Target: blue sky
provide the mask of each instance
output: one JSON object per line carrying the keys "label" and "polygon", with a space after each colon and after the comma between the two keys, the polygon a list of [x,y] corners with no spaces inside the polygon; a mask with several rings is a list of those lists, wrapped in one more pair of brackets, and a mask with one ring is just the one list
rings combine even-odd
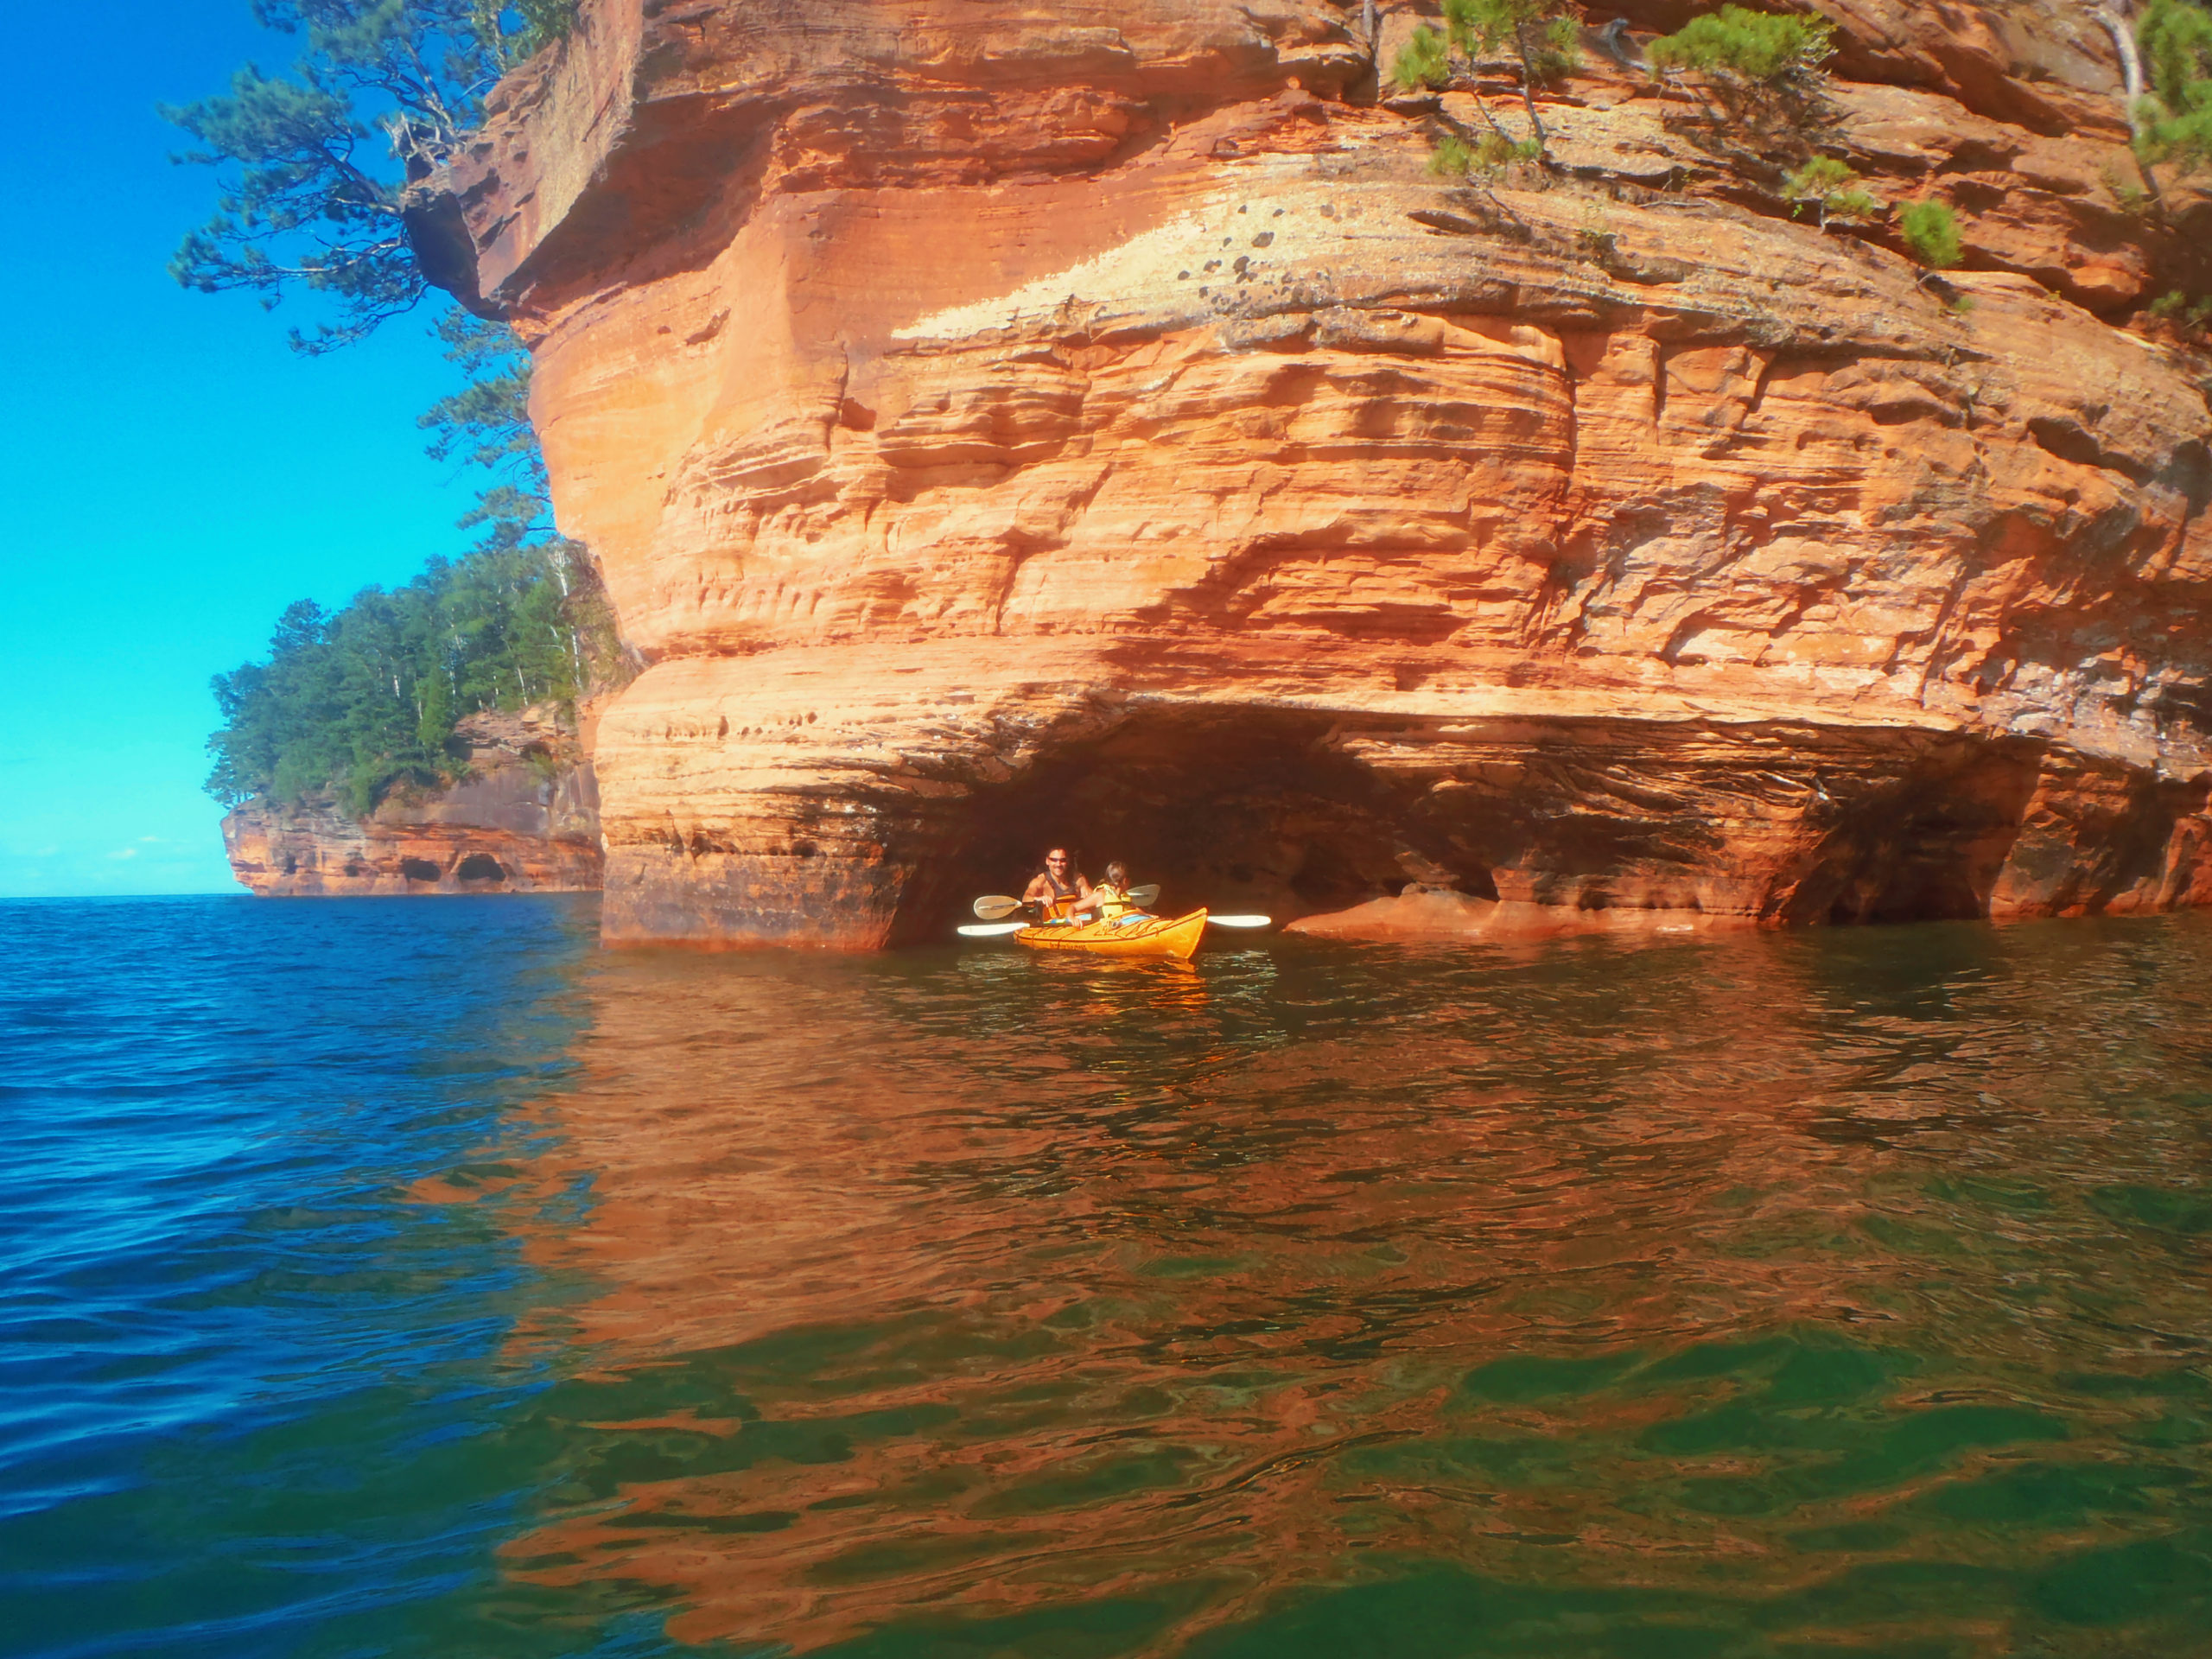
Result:
{"label": "blue sky", "polygon": [[298,357],[285,345],[286,327],[311,318],[289,304],[270,315],[251,296],[188,295],[163,269],[180,236],[212,209],[211,175],[167,161],[184,140],[154,109],[218,91],[250,56],[271,69],[289,57],[285,41],[255,29],[246,0],[121,0],[100,9],[96,50],[76,6],[19,7],[0,69],[0,153],[8,156],[9,237],[0,273],[0,896],[236,891],[220,853],[218,807],[200,790],[213,715],[208,677],[262,652],[278,611],[300,596],[338,605],[365,584],[405,581],[431,553],[458,553],[469,539],[452,524],[474,496],[467,479],[424,456],[414,416],[454,383],[429,334],[433,309],[389,325],[367,344],[318,359]]}

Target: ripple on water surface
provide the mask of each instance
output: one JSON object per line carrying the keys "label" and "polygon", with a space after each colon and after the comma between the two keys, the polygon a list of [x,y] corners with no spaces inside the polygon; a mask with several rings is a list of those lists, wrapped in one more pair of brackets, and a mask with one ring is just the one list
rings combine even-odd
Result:
{"label": "ripple on water surface", "polygon": [[1601,941],[1449,955],[1279,942],[1175,966],[950,951],[868,960],[596,953],[586,902],[461,901],[9,907],[0,1101],[16,1134],[0,1206],[0,1596],[29,1611],[27,1652],[832,1653],[854,1656],[2097,1656],[2212,1653],[2211,926],[2204,919],[1882,929],[1630,948]]}

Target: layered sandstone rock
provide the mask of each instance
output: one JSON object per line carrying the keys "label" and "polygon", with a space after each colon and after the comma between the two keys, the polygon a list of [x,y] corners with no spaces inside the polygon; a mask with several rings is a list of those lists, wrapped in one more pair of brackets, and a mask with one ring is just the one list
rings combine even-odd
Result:
{"label": "layered sandstone rock", "polygon": [[353,896],[467,893],[589,891],[601,884],[597,790],[588,753],[575,727],[553,709],[539,707],[512,714],[490,712],[468,717],[456,729],[469,746],[467,771],[461,781],[442,791],[396,790],[365,820],[326,798],[288,805],[258,800],[232,810],[222,823],[226,848],[236,879],[261,896]]}
{"label": "layered sandstone rock", "polygon": [[[1335,912],[1414,887],[1515,906],[1777,922],[2161,908],[2212,895],[2204,735],[2212,480],[2205,360],[2120,325],[2189,246],[2190,200],[2154,235],[2132,202],[2112,44],[2087,7],[1827,4],[1844,45],[1824,145],[1892,201],[1938,194],[1959,209],[1969,269],[1927,283],[1884,228],[1848,235],[1790,216],[1779,171],[1599,51],[1543,103],[1560,174],[1452,186],[1427,168],[1444,123],[1478,124],[1473,95],[1379,101],[1374,69],[1425,14],[1309,1],[1140,0],[1038,9],[985,0],[594,0],[577,35],[503,86],[475,150],[442,180],[472,234],[475,289],[534,340],[536,411],[564,529],[595,548],[627,638],[652,664],[608,710],[599,742],[610,937],[873,945],[938,934],[970,893],[1006,888],[1047,836],[1127,858],[1184,901]],[[1676,24],[1688,7],[1631,6],[1637,29]]]}

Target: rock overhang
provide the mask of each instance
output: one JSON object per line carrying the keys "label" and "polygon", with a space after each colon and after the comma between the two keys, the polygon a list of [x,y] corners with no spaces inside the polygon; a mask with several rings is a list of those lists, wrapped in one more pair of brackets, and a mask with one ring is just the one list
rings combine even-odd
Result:
{"label": "rock overhang", "polygon": [[[2189,783],[2202,770],[2203,399],[2177,354],[2107,326],[2052,276],[2112,228],[2077,200],[2112,132],[2068,141],[1961,105],[1952,70],[1838,91],[1870,167],[1917,165],[1946,107],[1976,168],[2030,166],[1962,315],[1894,251],[1748,207],[1743,188],[1651,189],[1637,170],[1713,171],[1624,76],[1553,111],[1571,181],[1549,189],[1451,188],[1427,175],[1423,120],[1341,99],[1367,61],[1349,13],[1141,7],[1109,24],[914,2],[887,34],[880,8],[833,7],[809,35],[791,6],[589,7],[580,37],[511,89],[454,187],[476,229],[484,278],[537,342],[537,411],[564,525],[599,551],[627,635],[658,660],[604,728],[612,935],[880,944],[935,928],[949,888],[1047,819],[1020,783],[1096,763],[1141,795],[1147,709],[1210,707],[1247,734],[1400,717],[1408,688],[1425,688],[1432,748],[1501,690],[1546,688],[1526,754],[1574,747],[1604,718],[1660,756],[1683,708],[1770,709],[1770,730],[1860,734],[1868,802],[1990,767],[1970,817],[2013,801],[2012,842],[2033,842],[2071,766],[2088,769],[2071,874],[2029,880],[1982,851],[1932,911],[2178,903],[2196,887]],[[1715,861],[1715,906],[1756,919],[1840,913],[1737,879]],[[1902,729],[1948,734],[1972,765],[1885,772],[1880,744]],[[2113,861],[2093,824],[2115,809],[2164,849],[2155,873]],[[1811,794],[1795,821],[1811,894],[1840,844]],[[1688,829],[1731,819],[1718,786],[1672,807]],[[2056,84],[2028,102],[2094,109],[2094,90]],[[1574,895],[1635,903],[1623,870]],[[1454,783],[1473,789],[1506,763],[1490,753]],[[1154,782],[1189,772],[1163,752]]]}

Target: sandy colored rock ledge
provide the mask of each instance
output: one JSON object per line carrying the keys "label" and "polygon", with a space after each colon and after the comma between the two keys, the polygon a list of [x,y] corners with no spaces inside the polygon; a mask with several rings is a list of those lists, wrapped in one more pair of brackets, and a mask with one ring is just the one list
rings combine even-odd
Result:
{"label": "sandy colored rock ledge", "polygon": [[[1936,193],[1958,209],[1969,269],[1929,286],[1886,232],[1848,236],[1790,216],[1771,171],[1726,153],[1684,104],[1596,56],[1544,105],[1563,173],[1551,188],[1449,186],[1426,168],[1437,120],[1468,95],[1380,107],[1357,7],[1161,0],[1036,10],[1003,0],[588,2],[579,35],[503,86],[480,142],[441,182],[468,225],[479,289],[534,341],[536,407],[563,529],[594,548],[627,639],[653,663],[610,707],[600,738],[608,938],[865,947],[942,936],[969,895],[1010,887],[1047,838],[1126,858],[1185,902],[1315,915],[1427,886],[1566,912],[1679,910],[1766,924],[2141,909],[2201,902],[2212,887],[2205,806],[2212,434],[2205,360],[2123,327],[2164,251],[2110,183],[2128,166],[2107,41],[2065,6],[1834,6],[1843,47],[1829,148],[1891,201]],[[1389,11],[1382,56],[1426,14]],[[1680,20],[1657,4],[1627,9],[1636,29]]]}
{"label": "sandy colored rock ledge", "polygon": [[289,806],[258,800],[233,810],[222,822],[226,847],[235,877],[259,896],[378,896],[467,893],[592,891],[601,884],[597,790],[591,763],[575,730],[556,711],[541,706],[512,714],[493,712],[468,717],[456,728],[470,745],[468,776],[449,789],[396,789],[367,819],[355,817],[327,796]]}

